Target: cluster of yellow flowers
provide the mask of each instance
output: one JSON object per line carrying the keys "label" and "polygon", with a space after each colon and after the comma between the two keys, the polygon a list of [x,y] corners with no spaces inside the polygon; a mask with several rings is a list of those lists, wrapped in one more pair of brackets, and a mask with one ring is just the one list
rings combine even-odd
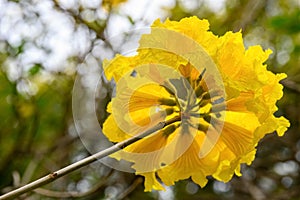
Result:
{"label": "cluster of yellow flowers", "polygon": [[108,110],[111,114],[104,124],[103,132],[111,142],[120,142],[141,132],[148,129],[161,121],[174,120],[171,124],[153,134],[138,141],[113,155],[114,158],[127,160],[132,162],[136,173],[145,177],[145,191],[158,190],[164,189],[162,183],[168,186],[173,185],[176,181],[190,178],[202,187],[206,185],[208,175],[218,180],[226,182],[230,180],[234,174],[240,176],[240,165],[244,163],[251,164],[255,157],[256,147],[260,139],[268,133],[276,131],[278,135],[282,136],[289,126],[289,122],[283,117],[276,118],[273,113],[277,110],[276,103],[282,96],[282,85],[278,82],[287,76],[283,74],[274,74],[266,69],[265,63],[272,50],[264,50],[259,46],[252,46],[245,50],[241,32],[228,32],[224,35],[219,37],[209,31],[209,24],[207,20],[201,20],[196,17],[185,18],[178,22],[167,20],[163,23],[157,20],[153,23],[150,34],[146,34],[141,37],[140,45],[135,56],[127,56],[118,55],[112,60],[104,62],[105,73],[108,79],[114,79],[116,83],[116,94],[108,106]]}

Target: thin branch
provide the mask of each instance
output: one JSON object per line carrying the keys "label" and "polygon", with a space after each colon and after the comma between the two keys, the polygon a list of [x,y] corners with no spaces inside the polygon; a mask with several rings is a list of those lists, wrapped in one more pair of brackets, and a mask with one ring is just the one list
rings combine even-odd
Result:
{"label": "thin branch", "polygon": [[74,18],[72,19],[76,20],[74,21],[80,24],[84,24],[88,29],[94,31],[95,35],[96,33],[97,38],[102,40],[112,49],[113,49],[111,44],[108,42],[104,36],[104,31],[105,31],[112,13],[111,14],[111,9],[108,10],[108,14],[104,22],[105,23],[98,27],[95,27],[93,24],[84,19],[80,16],[80,11],[77,13],[69,9],[65,9],[61,7],[61,6],[57,0],[53,0],[53,1],[55,8],[64,13],[70,14],[68,15]]}
{"label": "thin branch", "polygon": [[[38,167],[38,162],[35,162],[33,159],[27,166],[23,175],[22,174],[22,178],[20,184],[20,185],[24,185],[28,183],[30,180],[33,174],[36,169],[37,165]],[[18,184],[17,186],[19,186]]]}
{"label": "thin branch", "polygon": [[260,188],[249,181],[245,181],[244,183],[246,187],[247,188],[249,193],[252,197],[253,199],[258,200],[262,200],[266,199],[266,195],[264,193]]}
{"label": "thin branch", "polygon": [[89,191],[84,192],[70,191],[64,192],[60,191],[46,190],[48,189],[38,188],[33,191],[41,195],[54,198],[69,198],[73,197],[74,198],[78,198],[88,196],[94,193],[104,186],[107,180],[112,174],[113,170],[111,170],[109,174],[104,177],[100,182],[93,187],[88,190]]}
{"label": "thin branch", "polygon": [[138,177],[138,178],[134,180],[134,181],[125,191],[118,195],[117,199],[119,200],[123,199],[131,193],[137,186],[143,182],[143,179],[140,177]]}
{"label": "thin branch", "polygon": [[12,199],[42,186],[54,181],[55,180],[80,168],[96,161],[118,151],[151,134],[159,130],[160,130],[166,126],[179,121],[181,120],[181,116],[177,116],[167,121],[161,122],[158,123],[158,124],[151,128],[135,136],[124,141],[118,143],[106,149],[92,155],[88,157],[77,162],[67,166],[55,172],[49,174],[43,177],[24,186],[7,193],[1,196],[0,195],[0,200]]}
{"label": "thin branch", "polygon": [[240,20],[236,21],[234,29],[235,31],[239,31],[241,28],[244,32],[245,30],[249,24],[253,23],[253,22],[257,17],[264,7],[266,5],[267,1],[255,0],[248,0],[246,5],[243,8],[243,12],[241,12]]}
{"label": "thin branch", "polygon": [[280,82],[287,88],[297,93],[300,93],[300,85],[293,81],[288,79],[285,79]]}

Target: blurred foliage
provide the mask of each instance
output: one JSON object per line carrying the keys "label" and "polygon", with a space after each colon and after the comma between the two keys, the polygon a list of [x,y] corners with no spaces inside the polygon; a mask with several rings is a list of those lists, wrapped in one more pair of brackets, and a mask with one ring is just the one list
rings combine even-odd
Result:
{"label": "blurred foliage", "polygon": [[[0,193],[4,193],[82,158],[90,154],[79,138],[73,118],[72,107],[73,84],[78,79],[83,91],[95,91],[95,82],[99,81],[98,90],[95,100],[99,124],[102,124],[107,116],[105,109],[113,92],[113,83],[108,83],[103,77],[99,80],[102,60],[122,51],[122,46],[129,38],[122,25],[127,24],[127,30],[136,28],[139,24],[148,26],[152,23],[143,16],[137,17],[132,9],[129,13],[121,12],[129,1],[115,7],[106,4],[110,1],[105,1],[106,9],[101,8],[101,1],[71,1],[43,1],[37,4],[33,1],[9,1],[1,0],[0,5],[0,146]],[[300,193],[300,137],[299,133],[300,107],[300,0],[238,0],[230,1],[186,0],[174,0],[170,6],[161,8],[161,13],[168,14],[152,16],[164,18],[168,17],[173,20],[179,20],[184,17],[195,15],[209,20],[214,33],[221,35],[228,31],[242,31],[246,46],[261,44],[265,49],[270,48],[273,52],[267,63],[269,69],[277,73],[283,72],[288,74],[288,78],[283,81],[285,95],[278,105],[278,113],[288,118],[292,125],[285,136],[278,138],[275,133],[271,133],[260,142],[256,158],[252,166],[242,166],[243,176],[225,184],[211,179],[206,187],[202,189],[189,180],[179,182],[165,192],[144,193],[141,177],[111,169],[100,163],[93,164],[60,179],[35,192],[25,195],[20,199],[116,199],[118,195],[124,199],[178,199],[182,200],[205,199],[299,199]],[[108,39],[115,34],[120,34],[121,46]],[[60,32],[61,26],[54,21],[59,19],[65,25],[66,32]],[[45,12],[50,12],[59,18],[49,20]],[[66,41],[65,34],[70,37],[70,46],[60,42]],[[142,13],[146,13],[151,1],[143,8]],[[82,101],[89,97],[82,95]],[[54,56],[59,56],[58,62]],[[92,139],[97,143],[97,138]],[[87,106],[83,104],[77,107]]]}

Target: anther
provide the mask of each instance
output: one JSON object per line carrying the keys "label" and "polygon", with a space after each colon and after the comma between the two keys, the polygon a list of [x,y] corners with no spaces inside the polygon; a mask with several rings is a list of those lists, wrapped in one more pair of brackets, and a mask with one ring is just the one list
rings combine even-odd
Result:
{"label": "anther", "polygon": [[169,108],[165,109],[166,114],[169,115],[173,114],[174,113],[174,109],[172,108]]}
{"label": "anther", "polygon": [[168,136],[174,132],[178,126],[174,125],[176,124],[171,124],[173,125],[170,125],[164,128],[163,130],[163,134],[164,136]]}
{"label": "anther", "polygon": [[205,67],[199,76],[197,80],[197,84],[202,80],[204,75],[206,71],[206,69]]}
{"label": "anther", "polygon": [[175,106],[176,105],[176,101],[173,99],[172,99],[163,98],[159,99],[159,101],[162,105]]}

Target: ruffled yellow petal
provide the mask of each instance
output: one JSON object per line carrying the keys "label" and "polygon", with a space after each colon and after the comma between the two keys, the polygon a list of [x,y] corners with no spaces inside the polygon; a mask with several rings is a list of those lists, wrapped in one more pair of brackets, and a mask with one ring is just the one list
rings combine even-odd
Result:
{"label": "ruffled yellow petal", "polygon": [[127,147],[123,150],[117,153],[117,157],[130,161],[134,163],[133,167],[136,171],[138,174],[152,171],[161,168],[161,164],[164,162],[161,157],[163,149],[166,146],[167,142],[167,138],[163,135],[163,131],[159,131],[159,132],[140,140],[133,144]]}
{"label": "ruffled yellow petal", "polygon": [[165,190],[165,189],[157,180],[155,176],[155,173],[154,172],[150,172],[148,173],[141,173],[140,175],[144,176],[145,178],[145,183],[144,181],[145,188],[144,192],[149,192],[153,190],[153,189],[156,190]]}
{"label": "ruffled yellow petal", "polygon": [[290,122],[285,118],[281,116],[282,117],[276,118],[276,120],[277,126],[276,131],[278,135],[279,136],[283,136],[286,131],[287,131],[288,127],[290,127]]}
{"label": "ruffled yellow petal", "polygon": [[153,83],[152,81],[138,75],[135,77],[130,76],[130,74],[127,74],[118,81],[119,86],[117,89],[117,94],[112,100],[112,112],[114,117],[118,124],[121,129],[129,134],[134,135],[144,130],[153,126],[157,123],[164,120],[167,115],[170,114],[171,110],[168,110],[168,104],[172,105],[172,104],[176,103],[174,99],[170,99],[170,95],[163,87]]}
{"label": "ruffled yellow petal", "polygon": [[246,65],[241,67],[243,63],[244,51],[245,51],[242,38],[242,34],[240,32],[236,33],[228,32],[225,35],[219,38],[220,45],[220,49],[217,52],[217,57],[216,57],[219,67],[220,65],[221,70],[224,74],[232,79],[240,79],[244,74],[245,76],[248,70]]}
{"label": "ruffled yellow petal", "polygon": [[254,98],[248,100],[246,104],[248,110],[255,113],[258,117],[261,122],[263,122],[270,118],[277,109],[276,104],[277,100],[278,100],[282,97],[283,93],[282,91],[283,87],[279,82],[281,80],[287,76],[284,74],[279,74],[275,75],[273,74],[269,74],[268,77],[268,84],[265,85],[260,88],[256,93],[254,97]]}
{"label": "ruffled yellow petal", "polygon": [[250,112],[247,107],[247,103],[248,101],[253,99],[254,97],[254,92],[249,91],[247,92],[240,92],[238,97],[233,98],[229,99],[226,103],[226,109],[227,111],[236,112]]}
{"label": "ruffled yellow petal", "polygon": [[279,100],[283,95],[283,86],[278,82],[281,80],[285,78],[286,78],[286,74],[281,73],[283,74],[270,75],[270,77],[268,80],[268,84],[265,85],[262,89],[262,97],[264,101],[265,105],[266,103],[272,112],[273,110],[273,112],[277,110],[277,108],[275,105],[278,99]]}
{"label": "ruffled yellow petal", "polygon": [[153,23],[152,28],[166,28],[166,29],[175,31],[183,34],[191,38],[196,41],[204,47],[209,54],[214,54],[218,46],[214,45],[210,45],[216,42],[217,40],[217,36],[216,36],[212,33],[208,31],[209,27],[209,23],[206,19],[200,20],[197,17],[193,16],[194,17],[184,18],[179,21],[179,22],[167,20],[163,23],[158,20],[157,20]]}
{"label": "ruffled yellow petal", "polygon": [[[117,54],[114,59],[110,60],[104,60],[103,62],[103,66],[106,77],[107,77],[110,81],[113,77],[115,81],[117,81],[125,75],[125,74],[133,72],[132,71],[132,70],[135,66],[135,58],[133,57],[127,57]],[[131,61],[133,62],[130,62]]]}
{"label": "ruffled yellow petal", "polygon": [[148,84],[136,89],[132,94],[128,100],[129,100],[129,112],[132,112],[141,109],[148,108],[154,106],[160,105],[160,104],[169,102],[172,106],[171,102],[175,103],[174,99],[169,98],[170,96],[168,92],[161,86],[152,84]]}
{"label": "ruffled yellow petal", "polygon": [[227,182],[231,179],[234,174],[234,172],[237,166],[237,162],[233,163],[231,161],[224,159],[226,160],[222,160],[219,165],[217,170],[213,175],[214,178],[220,181]]}
{"label": "ruffled yellow petal", "polygon": [[176,181],[186,179],[190,177],[198,184],[202,187],[206,186],[207,181],[206,177],[216,171],[218,166],[219,158],[219,148],[217,144],[206,156],[201,158],[200,155],[202,145],[205,135],[199,131],[195,136],[195,138],[189,138],[192,136],[186,135],[179,135],[176,150],[184,147],[185,149],[188,144],[188,148],[184,150],[183,154],[180,156],[172,163],[158,170],[158,175],[161,180],[167,185],[173,185]]}
{"label": "ruffled yellow petal", "polygon": [[268,133],[273,133],[271,132],[277,131],[277,133],[279,136],[283,136],[283,135],[287,129],[290,125],[289,121],[283,117],[278,117],[280,118],[274,117],[273,115],[264,121],[264,122],[255,132],[256,140],[259,140]]}
{"label": "ruffled yellow petal", "polygon": [[222,131],[220,139],[221,139],[234,154],[238,156],[242,155],[248,152],[253,146],[252,141],[253,141],[253,137],[252,132],[244,128],[231,123],[225,122]]}
{"label": "ruffled yellow petal", "polygon": [[204,175],[200,172],[195,172],[191,177],[193,181],[194,182],[198,184],[201,188],[205,187],[208,182],[208,181],[205,175]]}
{"label": "ruffled yellow petal", "polygon": [[244,156],[240,159],[240,163],[247,163],[245,164],[250,165],[255,158],[256,150],[257,149],[253,149],[253,150]]}
{"label": "ruffled yellow petal", "polygon": [[106,120],[103,125],[103,132],[110,141],[115,142],[120,142],[129,138],[132,137],[131,135],[127,134],[120,129],[113,116],[111,114]]}

